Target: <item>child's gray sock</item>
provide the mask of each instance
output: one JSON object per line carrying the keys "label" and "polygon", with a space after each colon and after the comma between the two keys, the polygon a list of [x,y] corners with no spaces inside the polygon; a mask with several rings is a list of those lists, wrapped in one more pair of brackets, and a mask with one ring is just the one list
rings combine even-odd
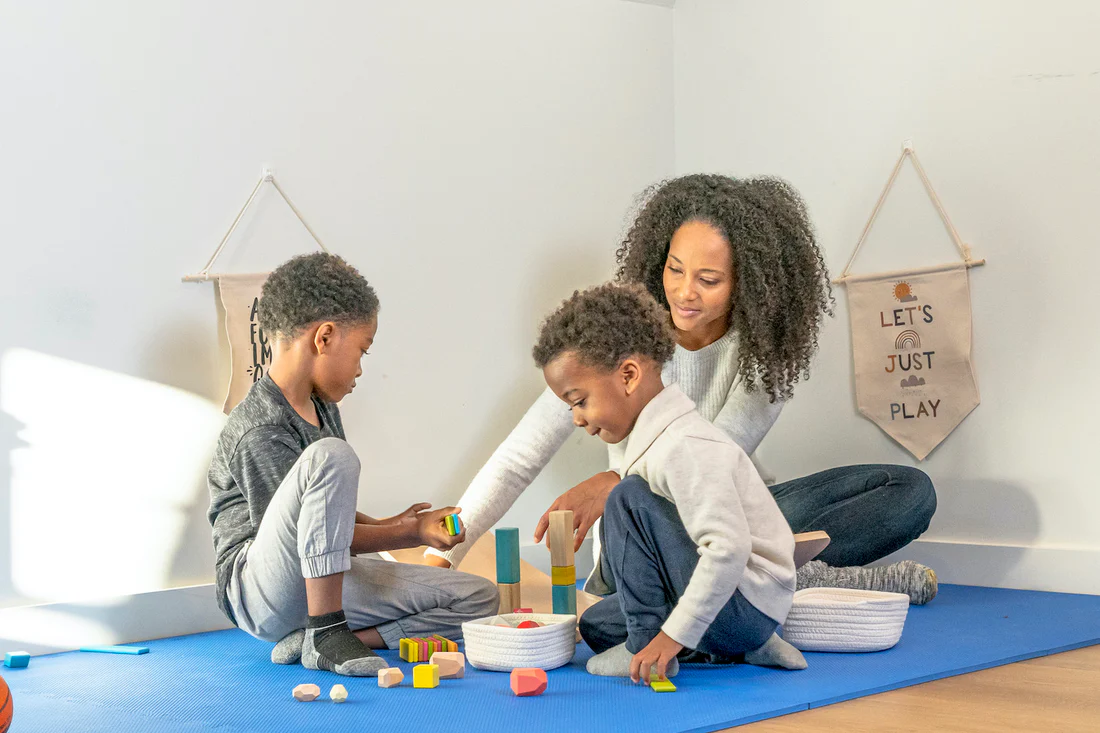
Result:
{"label": "child's gray sock", "polygon": [[773,634],[766,643],[759,648],[745,654],[745,662],[752,665],[761,666],[778,667],[793,670],[799,670],[807,668],[807,663],[801,652],[776,634]]}
{"label": "child's gray sock", "polygon": [[377,675],[378,671],[391,666],[371,650],[351,632],[346,622],[343,610],[320,616],[309,616],[302,649],[301,662],[308,669],[321,669],[335,672],[342,675],[360,677]]}
{"label": "child's gray sock", "polygon": [[888,566],[864,568],[860,567],[832,567],[821,561],[811,561],[797,571],[797,586],[799,590],[815,587],[832,587],[902,593],[909,596],[911,604],[922,605],[933,599],[938,592],[938,582],[933,569],[912,561],[906,560]]}
{"label": "child's gray sock", "polygon": [[273,648],[271,655],[271,660],[273,663],[286,665],[298,663],[301,660],[303,644],[306,630],[300,629],[292,632],[281,639]]}
{"label": "child's gray sock", "polygon": [[[603,676],[630,677],[631,662],[634,654],[626,648],[626,644],[622,643],[590,658],[586,665],[586,670],[593,675]],[[668,664],[666,674],[669,679],[679,673],[679,662],[674,658]]]}

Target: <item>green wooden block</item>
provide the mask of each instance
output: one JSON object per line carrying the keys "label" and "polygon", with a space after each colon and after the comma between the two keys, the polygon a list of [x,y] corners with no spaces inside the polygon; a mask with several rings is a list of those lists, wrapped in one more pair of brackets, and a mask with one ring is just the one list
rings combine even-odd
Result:
{"label": "green wooden block", "polygon": [[511,584],[520,582],[520,562],[518,528],[498,528],[495,531],[496,551],[497,583]]}

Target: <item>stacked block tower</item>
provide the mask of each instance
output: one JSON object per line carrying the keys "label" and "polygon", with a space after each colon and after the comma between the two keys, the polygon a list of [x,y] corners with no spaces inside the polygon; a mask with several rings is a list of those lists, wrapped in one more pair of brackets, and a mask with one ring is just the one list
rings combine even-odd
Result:
{"label": "stacked block tower", "polygon": [[552,594],[553,614],[577,614],[576,601],[577,597],[574,549],[574,516],[572,511],[555,511],[550,513],[549,536],[548,542],[551,554],[552,576]]}
{"label": "stacked block tower", "polygon": [[500,602],[498,613],[504,614],[522,606],[520,587],[520,561],[518,528],[499,528],[495,530],[497,580]]}

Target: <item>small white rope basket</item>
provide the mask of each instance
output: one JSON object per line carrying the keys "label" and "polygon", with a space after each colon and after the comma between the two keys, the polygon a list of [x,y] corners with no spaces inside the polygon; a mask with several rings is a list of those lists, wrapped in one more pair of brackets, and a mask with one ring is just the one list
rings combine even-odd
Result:
{"label": "small white rope basket", "polygon": [[[576,633],[577,615],[525,613],[519,614],[512,613],[489,617],[463,623],[462,627],[467,661],[478,670],[509,671],[515,668],[531,667],[549,670],[562,666],[572,660],[576,650]],[[533,620],[543,625],[538,628],[520,629],[513,626],[523,620]],[[509,623],[511,627],[500,627],[499,623]]]}
{"label": "small white rope basket", "polygon": [[873,652],[888,649],[896,645],[902,634],[909,607],[909,598],[906,594],[834,588],[808,588],[795,593],[792,607],[783,626],[782,637],[801,651],[838,652]]}

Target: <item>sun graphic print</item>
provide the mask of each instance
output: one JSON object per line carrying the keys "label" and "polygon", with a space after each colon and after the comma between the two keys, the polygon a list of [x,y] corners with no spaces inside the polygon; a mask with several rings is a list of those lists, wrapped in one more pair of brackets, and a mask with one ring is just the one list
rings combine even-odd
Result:
{"label": "sun graphic print", "polygon": [[900,281],[893,286],[894,298],[900,302],[912,302],[917,300],[917,298],[912,292],[911,286],[905,281]]}

